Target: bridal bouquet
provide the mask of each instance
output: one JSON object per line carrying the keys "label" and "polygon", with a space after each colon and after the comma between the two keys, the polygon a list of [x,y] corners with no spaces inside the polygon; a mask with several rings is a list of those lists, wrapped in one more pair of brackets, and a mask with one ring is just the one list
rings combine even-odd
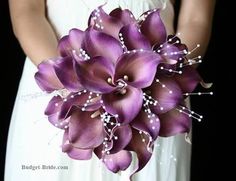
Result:
{"label": "bridal bouquet", "polygon": [[186,107],[184,100],[202,80],[197,72],[191,65],[200,62],[200,59],[187,60],[186,55],[190,52],[177,36],[167,36],[165,27],[160,17],[160,10],[156,9],[145,12],[136,20],[131,11],[118,8],[113,10],[110,14],[104,12],[102,5],[92,12],[88,21],[88,28],[84,31],[77,29],[70,30],[69,34],[60,39],[59,44],[60,57],[42,62],[38,67],[38,71],[35,75],[36,81],[41,89],[49,93],[53,92],[57,94],[49,102],[45,112],[49,120],[55,127],[64,130],[64,134],[62,146],[62,151],[67,153],[70,158],[81,160],[91,159],[93,153],[113,172],[124,170],[131,164],[132,158],[131,152],[136,153],[138,163],[134,173],[142,169],[151,158],[155,140],[159,137],[167,137],[188,132],[191,124],[191,117],[200,121],[202,117]]}

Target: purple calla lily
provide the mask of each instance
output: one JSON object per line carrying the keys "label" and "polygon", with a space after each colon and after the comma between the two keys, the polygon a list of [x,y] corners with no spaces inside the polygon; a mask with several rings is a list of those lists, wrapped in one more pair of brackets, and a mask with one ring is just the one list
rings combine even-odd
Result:
{"label": "purple calla lily", "polygon": [[[141,33],[137,24],[130,24],[122,27],[119,33],[121,37],[119,38],[123,39],[124,43],[124,44],[128,50],[141,49],[147,50],[151,50],[151,45],[147,38]],[[125,39],[122,38],[125,37]]]}
{"label": "purple calla lily", "polygon": [[142,34],[146,36],[149,40],[152,46],[153,45],[160,45],[166,41],[166,36],[167,36],[165,27],[161,19],[160,14],[160,10],[154,9],[156,10],[150,11],[148,12],[143,15],[145,18],[145,15],[150,14],[142,21],[141,22],[141,27],[140,27]]}
{"label": "purple calla lily", "polygon": [[71,116],[69,126],[69,141],[76,147],[82,149],[91,149],[96,147],[100,145],[103,141],[105,135],[103,129],[103,124],[99,118],[100,117],[96,117],[94,118],[90,116],[94,113],[92,112],[87,112],[78,110],[71,114]]}
{"label": "purple calla lily", "polygon": [[165,137],[176,135],[176,134],[189,132],[191,124],[191,119],[188,115],[178,111],[177,109],[173,109],[168,112],[163,114],[160,114],[159,117],[161,121],[160,126],[161,124],[159,135]]}
{"label": "purple calla lily", "polygon": [[126,170],[128,168],[132,160],[132,156],[130,152],[123,150],[119,152],[114,154],[108,155],[107,154],[103,160],[104,164],[106,165],[108,169],[115,173],[119,172],[117,171]]}
{"label": "purple calla lily", "polygon": [[58,58],[60,59],[50,60],[44,61],[43,63],[39,64],[38,69],[40,71],[36,72],[35,77],[36,82],[41,89],[48,92],[53,92],[54,90],[58,90],[64,88],[64,87],[57,76],[53,67],[53,66],[56,62],[60,62],[63,61],[63,58]]}
{"label": "purple calla lily", "polygon": [[[104,94],[102,97],[102,101],[104,102],[105,110],[109,113],[113,115],[118,115],[118,119],[120,123],[129,123],[138,113],[142,105],[142,92],[141,88],[144,88],[150,86],[153,80],[156,73],[156,69],[160,61],[160,56],[152,51],[146,51],[142,50],[138,51],[134,50],[134,51],[125,53],[120,55],[116,60],[113,53],[113,57],[106,56],[106,57],[99,56],[98,58],[96,53],[95,57],[88,61],[84,61],[76,64],[75,68],[79,79],[82,84],[87,90],[95,92]],[[103,33],[95,30],[89,29],[87,33],[89,34],[88,39],[89,43],[86,42],[86,37],[84,40],[84,44],[93,44],[95,37],[104,37],[106,41],[100,42],[100,47],[109,47],[111,44],[110,38],[114,43],[114,47],[118,46],[119,44],[114,42],[118,41],[114,39],[110,36]],[[97,48],[93,46],[93,52],[97,52]],[[117,52],[115,47],[112,51]],[[101,49],[99,46],[99,53]]]}
{"label": "purple calla lily", "polygon": [[[127,145],[126,149],[130,151],[134,151],[137,155],[138,161],[138,163],[135,169],[134,173],[135,173],[143,168],[147,163],[150,159],[152,155],[153,146],[147,146],[149,141],[149,139],[145,134],[141,134],[143,135],[141,136],[137,129],[133,129],[132,132],[133,138],[129,144],[130,145]],[[141,137],[141,139],[139,138]],[[138,145],[140,146],[137,146]]]}
{"label": "purple calla lily", "polygon": [[82,42],[82,47],[91,57],[102,56],[106,58],[114,63],[115,63],[123,52],[120,42],[111,36],[106,34],[102,32],[97,31],[91,28],[88,28],[85,32],[84,39]]}
{"label": "purple calla lily", "polygon": [[120,91],[118,88],[118,92],[114,91],[108,94],[104,94],[102,97],[103,103],[104,101],[105,110],[109,113],[113,115],[118,115],[118,118],[117,118],[120,123],[126,123],[124,124],[131,122],[136,116],[140,110],[142,106],[142,90],[140,89],[135,88],[131,86],[125,86],[127,87],[121,89]]}
{"label": "purple calla lily", "polygon": [[159,76],[161,77],[157,77],[156,81],[147,89],[150,91],[150,95],[156,100],[157,100],[156,104],[151,105],[150,107],[152,111],[156,114],[161,114],[166,112],[174,108],[178,105],[179,105],[182,100],[183,100],[183,96],[180,88],[177,82],[171,78],[166,76]]}
{"label": "purple calla lily", "polygon": [[72,52],[75,51],[78,53],[80,52],[81,46],[82,41],[84,37],[84,32],[78,29],[74,29],[76,28],[70,30],[69,35],[67,35],[63,37],[59,40],[58,46],[58,50],[59,50],[61,57],[70,56],[74,53]]}
{"label": "purple calla lily", "polygon": [[62,151],[67,153],[70,158],[80,160],[87,160],[91,158],[92,156],[93,150],[91,149],[81,149],[77,148],[71,143],[70,143],[69,139],[68,130],[65,130],[63,138]]}
{"label": "purple calla lily", "polygon": [[93,26],[94,29],[104,32],[109,35],[113,36],[114,38],[119,39],[119,38],[118,34],[121,28],[125,25],[132,24],[130,23],[135,23],[136,21],[131,11],[127,10],[123,10],[120,8],[118,8],[114,9],[109,15],[101,8],[105,5],[102,5],[93,11],[90,16],[88,24],[89,26]]}
{"label": "purple calla lily", "polygon": [[64,61],[56,62],[54,65],[53,64],[56,75],[65,88],[73,92],[77,92],[78,90],[82,90],[83,88],[78,79],[75,72],[74,71],[72,59],[71,57],[64,57],[63,60]]}

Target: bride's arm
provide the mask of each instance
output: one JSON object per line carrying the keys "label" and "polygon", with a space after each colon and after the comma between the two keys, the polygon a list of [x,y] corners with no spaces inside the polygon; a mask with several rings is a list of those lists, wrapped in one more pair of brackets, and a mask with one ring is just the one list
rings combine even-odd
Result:
{"label": "bride's arm", "polygon": [[182,0],[181,5],[180,12],[178,20],[177,32],[181,32],[180,37],[183,42],[188,46],[190,50],[194,48],[198,44],[202,45],[198,49],[191,54],[191,58],[200,55],[204,55],[205,52],[207,48],[211,33],[213,14],[214,12],[215,0]]}
{"label": "bride's arm", "polygon": [[57,49],[57,39],[55,33],[47,19],[45,15],[45,0],[9,0],[10,11],[13,28],[15,35],[19,41],[26,55],[32,60],[35,65],[38,65],[42,60],[54,57],[58,54]]}

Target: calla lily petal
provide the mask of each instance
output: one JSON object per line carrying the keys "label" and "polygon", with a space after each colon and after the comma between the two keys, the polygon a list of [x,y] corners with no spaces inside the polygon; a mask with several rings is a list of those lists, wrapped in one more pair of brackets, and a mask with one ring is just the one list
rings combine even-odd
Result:
{"label": "calla lily petal", "polygon": [[[134,151],[137,155],[138,161],[138,163],[132,175],[131,176],[135,173],[142,169],[147,163],[150,159],[152,155],[152,148],[154,146],[149,147],[147,146],[149,141],[149,138],[144,134],[140,135],[138,130],[134,129],[132,129],[132,134],[133,136],[131,141],[127,147],[125,148],[130,151]],[[144,143],[143,141],[144,139]]]}
{"label": "calla lily petal", "polygon": [[186,114],[182,112],[180,112],[175,108],[164,114],[160,114],[159,117],[161,121],[160,136],[165,137],[173,136],[177,134],[188,132],[189,132],[191,124],[191,118]]}
{"label": "calla lily petal", "polygon": [[123,53],[123,50],[120,42],[113,37],[106,34],[102,32],[97,31],[91,28],[88,28],[85,32],[84,40],[82,44],[82,47],[90,57],[101,56],[105,57],[107,60],[113,62],[114,64]]}
{"label": "calla lily petal", "polygon": [[126,82],[134,87],[139,88],[144,88],[150,86],[155,76],[156,72],[157,65],[158,65],[160,61],[160,57],[158,54],[154,53],[151,51],[137,51],[139,52],[134,52],[125,54],[121,57],[120,58],[116,66],[115,80],[124,79],[124,76],[128,76],[126,78]]}
{"label": "calla lily petal", "polygon": [[130,152],[128,151],[122,150],[117,153],[113,154],[105,155],[103,161],[107,168],[111,171],[115,173],[119,172],[117,171],[126,170],[128,168],[131,163],[132,159],[132,156]]}
{"label": "calla lily petal", "polygon": [[173,78],[165,76],[159,76],[156,80],[148,89],[150,92],[150,96],[157,101],[157,104],[153,105],[155,104],[150,105],[151,110],[156,114],[159,114],[167,112],[177,106],[183,98],[181,90],[179,86],[175,80],[173,80]]}
{"label": "calla lily petal", "polygon": [[75,50],[78,54],[80,51],[81,47],[84,36],[84,32],[78,29],[75,28],[71,29],[69,33],[69,38],[68,36],[70,44],[74,51]]}
{"label": "calla lily petal", "polygon": [[53,66],[57,63],[58,63],[65,60],[63,58],[59,58],[55,60],[48,60],[43,62],[38,65],[38,72],[36,72],[35,77],[35,79],[39,87],[43,90],[48,92],[52,92],[52,91],[64,88],[64,87],[60,81],[59,80],[55,73],[54,67]]}
{"label": "calla lily petal", "polygon": [[[49,102],[47,107],[45,111],[45,115],[47,115],[50,123],[59,128],[63,129],[68,126],[69,121],[69,117],[72,113],[78,109],[83,109],[87,111],[94,111],[98,110],[101,106],[101,97],[96,95],[97,94],[90,94],[89,92],[85,93],[82,91],[78,93],[73,93],[69,94],[66,98],[62,98],[61,96],[54,96]],[[91,100],[88,104],[87,100]]]}
{"label": "calla lily petal", "polygon": [[88,24],[90,25],[88,26],[93,26],[93,28],[99,31],[101,31],[107,34],[112,36],[117,39],[118,39],[118,34],[120,30],[120,29],[123,25],[122,21],[116,18],[109,15],[102,9],[103,5],[99,7],[91,13]]}
{"label": "calla lily petal", "polygon": [[88,160],[92,158],[92,156],[93,150],[91,149],[79,149],[73,146],[69,141],[68,131],[67,129],[64,133],[63,139],[62,150],[62,151],[67,153],[70,158],[78,160]]}
{"label": "calla lily petal", "polygon": [[61,109],[61,107],[63,103],[63,99],[59,96],[54,96],[49,102],[45,111],[45,115],[49,116],[48,117],[49,122],[54,126],[61,129],[65,129],[65,127],[67,127],[69,122],[67,118],[67,120],[65,119],[60,119],[59,116]]}
{"label": "calla lily petal", "polygon": [[120,126],[115,130],[113,134],[114,134],[114,136],[118,139],[113,139],[113,145],[111,150],[109,150],[111,154],[117,153],[118,152],[122,150],[127,146],[130,141],[132,137],[132,131],[129,125],[123,125],[125,126]]}
{"label": "calla lily petal", "polygon": [[153,49],[157,52],[163,57],[165,62],[180,62],[180,60],[183,60],[186,55],[188,51],[187,46],[184,44],[182,44],[180,39],[175,35],[169,35],[167,39],[168,40],[165,44],[161,45],[163,46],[155,45]]}
{"label": "calla lily petal", "polygon": [[[64,119],[70,116],[72,110],[71,109],[73,108],[73,110],[76,109],[80,109],[86,111],[93,111],[97,110],[101,107],[101,103],[100,102],[101,98],[100,96],[96,96],[96,94],[90,94],[90,92],[86,92],[86,93],[83,91],[76,93],[72,93],[68,95],[66,99],[65,98],[62,104],[59,116],[59,119]],[[74,106],[74,109],[73,107]]]}
{"label": "calla lily petal", "polygon": [[142,23],[141,26],[141,32],[148,38],[151,43],[151,45],[159,45],[165,42],[167,37],[166,30],[164,25],[161,19],[160,14],[160,10],[156,10],[156,11],[150,13]]}
{"label": "calla lily petal", "polygon": [[142,90],[140,89],[135,88],[131,86],[127,86],[123,91],[125,91],[125,94],[123,94],[119,91],[114,91],[110,93],[102,95],[102,99],[105,107],[105,110],[109,113],[113,115],[118,115],[118,121],[125,124],[130,122],[135,118],[142,106],[142,100],[143,102],[142,95]]}
{"label": "calla lily petal", "polygon": [[181,43],[180,37],[179,39],[176,35],[169,35],[167,39],[168,39],[168,44],[173,47],[175,47],[178,49],[172,50],[172,53],[173,51],[172,56],[170,52],[171,57],[170,55],[169,58],[170,59],[178,60],[181,59],[179,60],[183,59],[183,57],[187,55],[188,49],[186,45]]}
{"label": "calla lily petal", "polygon": [[69,140],[75,147],[83,149],[89,149],[94,148],[100,145],[103,141],[105,135],[103,126],[103,122],[102,121],[101,122],[100,117],[91,118],[93,117],[91,115],[95,112],[82,111],[78,109],[77,111],[73,112],[70,119],[69,128]]}
{"label": "calla lily petal", "polygon": [[112,11],[111,11],[109,15],[117,19],[122,22],[123,25],[126,25],[136,23],[136,22],[135,18],[133,14],[130,10],[126,9],[122,10],[121,8],[117,8],[115,9]]}
{"label": "calla lily petal", "polygon": [[202,79],[198,73],[197,70],[189,66],[187,66],[182,69],[182,74],[176,74],[174,78],[176,78],[175,79],[179,85],[183,93],[188,93],[192,92],[201,81]]}
{"label": "calla lily petal", "polygon": [[66,57],[63,59],[64,60],[57,63],[55,63],[53,67],[54,67],[55,71],[56,74],[61,83],[65,86],[64,87],[73,92],[74,92],[78,91],[82,89],[82,86],[78,80],[76,73],[73,67],[72,57]]}
{"label": "calla lily petal", "polygon": [[171,60],[173,61],[173,60],[177,61],[185,55],[183,51],[178,49],[179,48],[173,45],[167,44],[165,45],[161,48],[160,54],[165,58],[163,59],[166,59],[167,63],[170,59]]}
{"label": "calla lily petal", "polygon": [[61,107],[63,100],[58,94],[57,96],[53,96],[49,102],[46,108],[44,113],[46,114],[44,115],[48,115],[47,116],[55,113],[59,111]]}
{"label": "calla lily petal", "polygon": [[151,50],[151,46],[149,42],[144,35],[142,35],[138,28],[139,27],[135,24],[131,24],[124,26],[120,31],[120,33],[124,39],[124,43],[128,50],[140,49]]}
{"label": "calla lily petal", "polygon": [[136,130],[147,132],[152,138],[154,140],[158,137],[160,126],[160,121],[156,114],[149,114],[141,110],[137,116],[130,124],[133,128],[138,129]]}
{"label": "calla lily petal", "polygon": [[112,76],[113,78],[114,71],[114,67],[112,63],[110,61],[103,57],[95,57],[88,61],[84,61],[80,63],[76,63],[75,67],[78,78],[83,86],[88,90],[91,91],[98,93],[103,93],[110,92],[115,89],[114,88],[108,81],[109,78],[110,80]]}
{"label": "calla lily petal", "polygon": [[58,47],[59,52],[62,57],[70,56],[73,49],[71,46],[69,39],[69,35],[67,35],[63,37],[59,40]]}

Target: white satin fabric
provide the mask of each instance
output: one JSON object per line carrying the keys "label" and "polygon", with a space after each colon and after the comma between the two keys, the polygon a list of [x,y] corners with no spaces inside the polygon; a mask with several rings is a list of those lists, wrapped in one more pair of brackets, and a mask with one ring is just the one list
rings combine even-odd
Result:
{"label": "white satin fabric", "polygon": [[[34,75],[37,69],[27,57],[25,64],[11,120],[7,145],[7,149],[5,169],[5,181],[99,181],[127,181],[134,167],[134,163],[124,172],[117,174],[113,174],[104,167],[95,155],[88,161],[71,160],[66,154],[62,152],[60,147],[62,139],[63,132],[52,126],[44,115],[44,110],[51,96],[43,94],[36,84],[34,79]],[[190,161],[191,147],[185,140],[183,134],[178,136],[167,138],[159,138],[155,145],[154,153],[150,161],[143,170],[137,173],[134,177],[133,181],[189,181],[190,169]],[[105,2],[101,0],[47,0],[47,7],[48,17],[59,37],[69,33],[67,32],[72,28],[79,28],[83,30],[86,28],[88,16],[93,9]],[[108,11],[119,6],[126,8],[130,8],[136,16],[151,8],[160,6],[162,1],[154,0],[124,0],[109,0],[105,8]],[[173,19],[173,8],[169,1],[167,1],[166,7],[163,11],[162,16],[167,26],[171,26]],[[43,165],[51,166],[51,169],[43,169]],[[69,167],[67,169],[57,168],[61,166]]]}

